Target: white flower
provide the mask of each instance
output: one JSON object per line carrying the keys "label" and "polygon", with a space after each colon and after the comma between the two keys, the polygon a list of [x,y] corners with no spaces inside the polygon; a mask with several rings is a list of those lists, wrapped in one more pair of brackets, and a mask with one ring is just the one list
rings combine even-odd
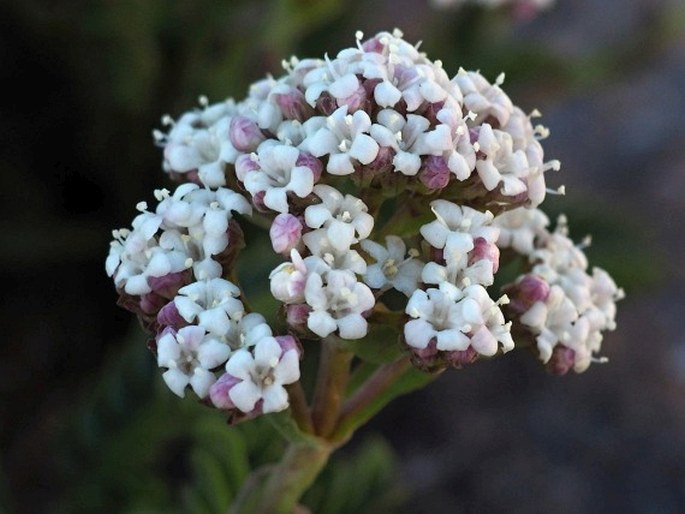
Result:
{"label": "white flower", "polygon": [[304,259],[308,269],[320,274],[323,274],[332,269],[347,270],[360,275],[366,274],[367,266],[366,262],[357,251],[349,248],[344,248],[340,249],[336,248],[328,237],[329,233],[327,229],[319,229],[306,233],[302,238],[307,248],[313,254]]}
{"label": "white flower", "polygon": [[289,209],[287,193],[292,192],[300,198],[304,198],[312,192],[314,181],[314,175],[311,169],[305,166],[298,166],[297,163],[300,152],[294,147],[285,145],[275,144],[270,140],[259,147],[253,159],[257,165],[256,169],[247,173],[244,178],[244,185],[253,197],[259,193],[264,193],[263,203],[269,208],[281,213],[287,213]]}
{"label": "white flower", "polygon": [[368,237],[372,230],[374,221],[363,201],[349,194],[344,196],[337,190],[330,186],[320,184],[314,187],[314,193],[321,199],[323,203],[310,206],[305,210],[305,222],[308,227],[317,229],[323,227],[327,230],[327,237],[333,247],[341,251],[348,249],[351,245],[357,242],[357,238],[364,239]]}
{"label": "white flower", "polygon": [[269,274],[271,294],[278,300],[286,304],[301,303],[304,301],[304,292],[307,274],[307,268],[302,258],[297,250],[293,249],[290,254],[291,260],[280,265]]}
{"label": "white flower", "polygon": [[169,368],[162,375],[167,386],[178,396],[184,397],[186,387],[190,385],[199,398],[203,398],[207,396],[210,386],[215,382],[216,376],[210,370],[226,362],[230,354],[230,348],[225,344],[213,339],[205,339],[205,332],[203,328],[195,326],[182,327],[177,333],[169,330],[159,338],[157,345],[158,367]]}
{"label": "white flower", "polygon": [[406,308],[406,313],[413,318],[405,325],[404,333],[407,344],[418,349],[425,349],[434,337],[436,341],[436,349],[443,351],[463,351],[471,347],[481,355],[492,356],[497,352],[500,343],[504,352],[513,349],[514,345],[510,332],[510,323],[505,323],[503,314],[498,306],[489,296],[481,285],[473,285],[462,290],[444,281],[438,289],[432,288],[426,291],[418,290],[410,298]]}
{"label": "white flower", "polygon": [[233,163],[238,154],[228,136],[231,118],[236,112],[235,104],[231,100],[186,113],[175,122],[168,118],[164,120],[173,126],[167,135],[155,132],[156,139],[164,146],[164,170],[170,172],[183,173],[196,172],[200,181],[208,187],[215,188],[225,185],[225,163]]}
{"label": "white flower", "polygon": [[305,297],[307,304],[313,307],[306,324],[310,330],[321,337],[325,337],[337,330],[342,339],[358,339],[364,337],[367,332],[367,321],[361,314],[373,308],[375,301],[372,291],[365,284],[358,282],[354,274],[348,271],[338,270],[331,270],[326,275],[327,282],[325,285],[320,274],[312,273],[308,276],[305,291]]}
{"label": "white flower", "polygon": [[363,111],[357,111],[352,114],[348,114],[346,105],[339,108],[327,118],[315,123],[316,120],[310,120],[304,127],[312,133],[302,144],[314,157],[321,157],[328,154],[327,172],[336,175],[347,175],[354,172],[354,159],[362,164],[369,164],[376,158],[380,145],[367,133],[371,127],[371,121],[367,113]]}
{"label": "white flower", "polygon": [[230,329],[231,319],[239,319],[244,313],[244,306],[238,298],[240,294],[239,288],[229,281],[219,278],[208,279],[190,284],[180,289],[174,301],[179,314],[189,323],[195,322],[213,336],[220,338]]}
{"label": "white flower", "polygon": [[461,68],[453,80],[459,87],[464,97],[464,107],[475,114],[474,124],[480,124],[492,117],[496,119],[500,126],[506,125],[513,110],[513,103],[500,87],[504,78],[502,74],[493,86],[479,72],[467,71]]}
{"label": "white flower", "polygon": [[233,350],[253,347],[257,342],[263,338],[272,336],[272,332],[264,317],[258,313],[254,312],[241,316],[236,316],[231,319],[231,323],[228,329],[222,338],[229,346]]}
{"label": "white flower", "polygon": [[481,237],[490,243],[495,243],[499,233],[499,228],[492,226],[493,215],[488,210],[484,213],[466,206],[460,206],[445,200],[436,200],[431,203],[431,208],[437,219],[421,227],[420,233],[432,247],[443,249],[448,253],[453,252],[460,254],[466,254],[474,248],[474,239]]}
{"label": "white flower", "polygon": [[300,377],[298,350],[292,349],[284,352],[274,337],[264,337],[257,342],[254,348],[254,354],[245,349],[237,350],[226,364],[226,373],[241,380],[241,381],[229,389],[228,394],[234,405],[244,413],[248,413],[254,410],[258,401],[263,400],[262,409],[263,413],[277,412],[286,409],[289,405],[287,392],[283,386],[296,382]]}
{"label": "white flower", "polygon": [[361,241],[361,246],[371,257],[375,259],[376,263],[368,266],[364,279],[367,285],[375,289],[385,290],[393,287],[409,297],[416,290],[423,263],[415,258],[419,254],[416,250],[408,252],[410,257],[406,257],[406,247],[402,239],[396,236],[390,235],[386,238],[386,247],[370,240]]}
{"label": "white flower", "polygon": [[512,248],[517,252],[523,255],[529,255],[533,252],[535,239],[538,238],[546,233],[545,227],[549,226],[549,219],[541,210],[519,207],[496,216],[493,221],[493,225],[500,229],[500,234],[497,240],[497,245],[501,248]]}
{"label": "white flower", "polygon": [[409,113],[406,118],[396,111],[391,109],[384,109],[378,113],[377,118],[378,122],[371,127],[371,135],[381,146],[393,148],[396,154],[392,161],[395,169],[406,175],[412,176],[417,174],[421,166],[421,155],[440,155],[454,146],[449,126],[441,124],[430,130],[430,121],[424,117]]}

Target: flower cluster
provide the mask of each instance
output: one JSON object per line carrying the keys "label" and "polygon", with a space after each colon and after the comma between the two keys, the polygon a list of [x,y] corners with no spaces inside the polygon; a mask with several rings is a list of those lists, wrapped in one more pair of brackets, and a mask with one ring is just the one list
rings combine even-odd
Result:
{"label": "flower cluster", "polygon": [[[122,305],[137,314],[154,337],[153,349],[167,386],[180,397],[190,388],[205,402],[242,418],[288,408],[288,386],[299,381],[299,363],[309,345],[325,339],[364,340],[372,323],[393,323],[403,347],[416,365],[427,370],[464,365],[480,357],[490,357],[514,348],[513,334],[523,331],[535,338],[541,359],[558,367],[561,353],[580,372],[599,348],[602,330],[613,329],[614,301],[621,295],[607,274],[596,269],[590,277],[582,251],[570,244],[563,226],[550,234],[547,219],[537,208],[546,195],[545,172],[559,168],[558,161],[545,161],[541,143],[548,131],[512,103],[502,89],[503,75],[492,84],[477,72],[462,70],[450,77],[440,61],[431,61],[397,31],[366,39],[358,32],[355,46],[341,51],[333,58],[284,61],[285,74],[253,84],[246,99],[212,104],[201,97],[200,106],[175,120],[165,117],[166,132],[154,131],[155,140],[163,149],[163,170],[180,185],[174,191],[156,190],[157,206],[151,211],[143,201],[130,229],[115,230],[106,267],[120,295]],[[267,223],[272,247],[285,260],[268,274],[270,292],[282,304],[280,325],[275,333],[262,314],[248,311],[234,268],[245,241],[239,221],[254,218]],[[528,256],[531,270],[507,289],[508,295],[489,296],[504,248]]]}
{"label": "flower cluster", "polygon": [[511,297],[510,309],[512,314],[520,323],[520,328],[533,336],[540,359],[556,374],[565,374],[570,368],[578,372],[585,370],[593,360],[603,361],[593,356],[600,351],[604,331],[615,329],[616,301],[624,297],[624,293],[604,270],[594,267],[591,274],[587,273],[588,263],[582,249],[589,241],[577,246],[569,239],[565,216],[561,216],[553,233],[546,229],[546,217],[540,211],[518,209],[498,217],[508,236],[507,243],[516,251],[526,256],[530,266],[530,271],[505,288]]}

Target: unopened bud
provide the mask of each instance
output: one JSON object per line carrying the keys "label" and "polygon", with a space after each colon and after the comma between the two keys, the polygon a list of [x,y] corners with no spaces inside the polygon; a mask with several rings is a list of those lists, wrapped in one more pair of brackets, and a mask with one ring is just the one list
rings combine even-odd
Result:
{"label": "unopened bud", "polygon": [[260,143],[264,141],[265,137],[257,125],[254,121],[244,116],[237,116],[231,120],[229,131],[229,137],[234,147],[239,151],[248,152],[255,150]]}
{"label": "unopened bud", "polygon": [[235,166],[236,175],[238,179],[243,183],[247,174],[253,171],[261,169],[255,155],[243,154],[236,159]]}
{"label": "unopened bud", "polygon": [[296,162],[296,166],[303,166],[308,168],[312,171],[313,175],[313,179],[315,183],[320,179],[323,169],[323,164],[320,160],[308,153],[301,151]]}
{"label": "unopened bud", "polygon": [[282,350],[283,354],[290,350],[296,350],[301,359],[303,355],[303,350],[301,344],[297,338],[291,335],[285,335],[283,336],[276,336],[275,338]]}
{"label": "unopened bud", "polygon": [[489,260],[492,264],[492,272],[495,273],[499,270],[499,265],[500,249],[493,243],[489,243],[485,238],[479,237],[474,240],[474,249],[469,253],[468,260],[469,265],[481,260]]}
{"label": "unopened bud", "polygon": [[440,190],[448,185],[451,173],[443,157],[441,156],[428,156],[425,160],[418,174],[419,178],[425,187],[431,190]]}
{"label": "unopened bud", "polygon": [[300,220],[292,214],[278,214],[273,221],[269,233],[271,240],[272,246],[275,252],[285,254],[289,254],[291,250],[297,247],[301,240],[303,226]]}
{"label": "unopened bud", "polygon": [[573,368],[575,361],[575,351],[563,345],[557,345],[554,349],[551,357],[546,365],[546,369],[552,374],[560,376],[566,374],[569,370]]}
{"label": "unopened bud", "polygon": [[234,409],[235,405],[231,399],[229,393],[234,386],[241,382],[241,379],[235,377],[225,372],[209,389],[209,397],[213,405],[218,409],[227,410]]}
{"label": "unopened bud", "polygon": [[302,92],[297,89],[293,88],[286,93],[278,93],[273,95],[274,100],[281,110],[283,116],[287,119],[297,120],[302,122],[310,118],[314,115],[314,111],[311,106],[307,103]]}

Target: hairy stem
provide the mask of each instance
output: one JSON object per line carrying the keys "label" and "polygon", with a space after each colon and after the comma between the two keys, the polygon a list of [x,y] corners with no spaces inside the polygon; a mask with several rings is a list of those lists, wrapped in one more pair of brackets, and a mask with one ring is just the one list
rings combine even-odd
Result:
{"label": "hairy stem", "polygon": [[312,417],[316,434],[325,438],[331,434],[334,429],[339,413],[340,406],[344,397],[346,387],[349,376],[350,366],[354,353],[339,348],[336,339],[329,337],[323,340],[316,386],[314,395]]}

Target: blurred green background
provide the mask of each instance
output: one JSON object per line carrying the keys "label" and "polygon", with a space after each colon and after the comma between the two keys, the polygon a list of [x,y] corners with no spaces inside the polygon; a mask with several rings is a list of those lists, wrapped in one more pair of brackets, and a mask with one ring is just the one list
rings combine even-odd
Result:
{"label": "blurred green background", "polygon": [[526,354],[518,353],[446,374],[428,388],[393,403],[343,450],[304,501],[314,512],[501,513],[685,513],[685,246],[685,93],[685,5],[679,0],[557,0],[556,6],[532,19],[517,18],[508,10],[487,11],[475,7],[440,12],[419,0],[107,1],[0,1],[0,192],[0,270],[2,274],[0,368],[0,513],[82,513],[223,512],[249,467],[278,455],[280,439],[265,422],[228,430],[220,414],[166,392],[134,319],[115,305],[116,294],[103,269],[112,228],[129,225],[137,201],[151,200],[153,188],[167,185],[151,135],[165,112],[175,116],[195,105],[200,93],[215,102],[229,95],[241,100],[251,82],[269,73],[280,74],[280,61],[290,55],[318,57],[352,45],[356,29],[369,35],[396,27],[454,74],[458,68],[479,69],[491,80],[505,70],[505,90],[526,112],[539,107],[552,134],[545,144],[547,156],[562,160],[562,172],[548,175],[551,186],[567,184],[567,197],[550,199],[542,206],[551,213],[567,212],[575,239],[593,233],[590,261],[609,270],[629,294],[619,306],[618,330],[606,336],[604,350],[611,361],[579,376],[550,377]]}

